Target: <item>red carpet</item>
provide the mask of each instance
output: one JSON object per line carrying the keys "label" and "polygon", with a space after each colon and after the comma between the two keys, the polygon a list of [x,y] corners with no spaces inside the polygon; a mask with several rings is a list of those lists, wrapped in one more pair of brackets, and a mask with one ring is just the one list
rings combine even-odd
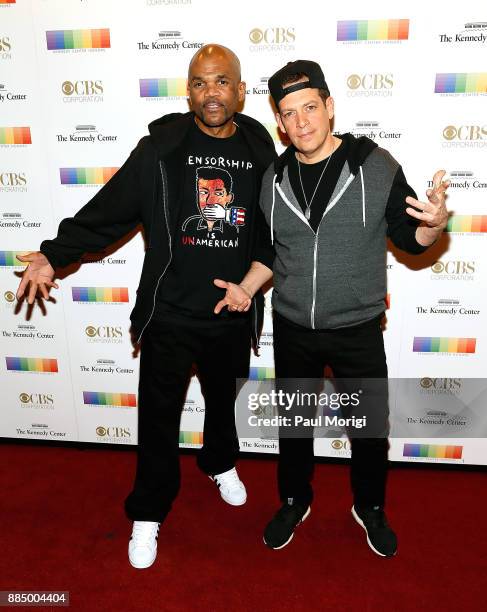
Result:
{"label": "red carpet", "polygon": [[278,552],[267,549],[262,541],[262,529],[277,507],[274,461],[242,459],[238,468],[250,496],[245,506],[237,508],[224,504],[211,481],[197,470],[193,456],[182,456],[183,486],[179,497],[160,533],[158,559],[149,570],[135,570],[128,565],[127,546],[130,524],[124,517],[122,502],[132,483],[135,453],[109,450],[85,450],[0,444],[2,472],[0,590],[70,590],[71,610],[160,611],[305,611],[325,610],[356,611],[477,610],[485,606],[485,580],[487,541],[484,516],[487,503],[486,472],[396,468],[390,474],[388,515],[399,536],[399,553],[394,559],[378,558],[366,545],[364,532],[351,518],[347,465],[318,465],[315,476],[316,497],[311,514],[288,547]]}

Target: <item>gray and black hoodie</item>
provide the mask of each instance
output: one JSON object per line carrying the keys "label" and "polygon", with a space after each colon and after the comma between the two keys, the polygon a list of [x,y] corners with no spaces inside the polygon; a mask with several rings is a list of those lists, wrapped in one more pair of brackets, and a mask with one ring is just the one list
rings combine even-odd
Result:
{"label": "gray and black hoodie", "polygon": [[[288,163],[295,150],[291,145],[267,170],[263,179],[260,204],[269,227],[275,250],[273,307],[276,312],[290,321],[310,329],[332,329],[356,325],[371,319],[384,311],[386,292],[386,242],[388,237],[400,248],[412,254],[422,253],[425,249],[414,238],[417,222],[405,212],[404,192],[416,198],[414,191],[407,185],[400,165],[390,154],[366,137],[356,138],[349,133],[339,137],[347,140],[348,156],[316,232],[307,221],[291,187],[288,172]],[[408,189],[400,191],[393,187],[400,182]]]}

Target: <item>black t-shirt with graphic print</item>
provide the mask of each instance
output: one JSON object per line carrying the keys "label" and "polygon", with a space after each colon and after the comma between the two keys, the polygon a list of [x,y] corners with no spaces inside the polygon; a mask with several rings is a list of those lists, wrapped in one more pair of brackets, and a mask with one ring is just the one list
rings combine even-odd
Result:
{"label": "black t-shirt with graphic print", "polygon": [[225,290],[216,287],[212,281],[216,278],[239,283],[247,271],[247,259],[250,218],[254,211],[255,171],[249,150],[238,129],[230,138],[215,138],[204,133],[194,124],[190,131],[186,153],[183,157],[185,166],[183,188],[178,208],[178,219],[172,246],[172,261],[160,284],[154,316],[166,320],[179,316],[208,320],[226,318],[235,318],[235,313],[230,313],[225,308],[218,316],[213,313],[214,307],[225,294]]}

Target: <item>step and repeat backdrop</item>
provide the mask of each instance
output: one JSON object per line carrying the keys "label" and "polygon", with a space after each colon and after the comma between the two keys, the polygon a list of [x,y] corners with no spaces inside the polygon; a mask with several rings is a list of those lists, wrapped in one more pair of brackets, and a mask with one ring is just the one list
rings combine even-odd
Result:
{"label": "step and repeat backdrop", "polygon": [[[350,2],[322,7],[322,2],[310,1],[299,11],[291,0],[233,2],[193,0],[0,0],[0,331],[1,437],[126,444],[136,445],[138,361],[130,341],[129,324],[145,248],[140,232],[110,253],[86,256],[84,263],[62,279],[52,301],[30,309],[16,303],[15,293],[23,267],[15,256],[38,248],[43,239],[54,236],[60,219],[72,215],[112,177],[155,118],[171,112],[187,110],[186,77],[189,60],[204,43],[217,42],[232,48],[240,57],[247,90],[244,112],[262,121],[273,137],[279,151],[284,151],[269,102],[267,80],[273,72],[292,59],[314,59],[322,65],[336,105],[335,132],[368,136],[400,160],[409,182],[423,199],[435,170],[445,168],[451,177],[448,204],[452,216],[440,242],[424,255],[413,259],[391,248],[388,253],[388,287],[385,339],[391,379],[407,379],[420,401],[410,408],[423,427],[410,438],[392,438],[390,458],[403,461],[487,464],[486,431],[471,417],[463,392],[472,380],[485,377],[487,336],[487,118],[487,12],[484,3],[464,1],[448,11],[438,11],[424,2]],[[196,377],[192,378],[182,416],[180,443],[188,447],[201,445],[204,404]],[[260,357],[252,356],[251,379],[262,380],[273,376],[270,292],[266,296],[266,316]],[[315,440],[317,455],[348,458],[349,441],[338,432],[334,437]],[[240,440],[242,451],[277,453],[277,441],[248,437]]]}

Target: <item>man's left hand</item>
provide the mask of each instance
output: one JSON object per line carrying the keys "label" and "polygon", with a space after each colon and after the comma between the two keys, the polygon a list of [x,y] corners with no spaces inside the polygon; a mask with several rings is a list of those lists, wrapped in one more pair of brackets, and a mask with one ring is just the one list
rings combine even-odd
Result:
{"label": "man's left hand", "polygon": [[426,191],[428,202],[422,202],[410,196],[406,197],[406,202],[415,208],[407,207],[406,211],[409,215],[423,222],[424,225],[435,230],[439,233],[443,231],[447,224],[448,220],[448,212],[445,203],[445,194],[449,184],[449,180],[442,180],[446,173],[444,170],[438,170],[433,177],[433,188]]}

